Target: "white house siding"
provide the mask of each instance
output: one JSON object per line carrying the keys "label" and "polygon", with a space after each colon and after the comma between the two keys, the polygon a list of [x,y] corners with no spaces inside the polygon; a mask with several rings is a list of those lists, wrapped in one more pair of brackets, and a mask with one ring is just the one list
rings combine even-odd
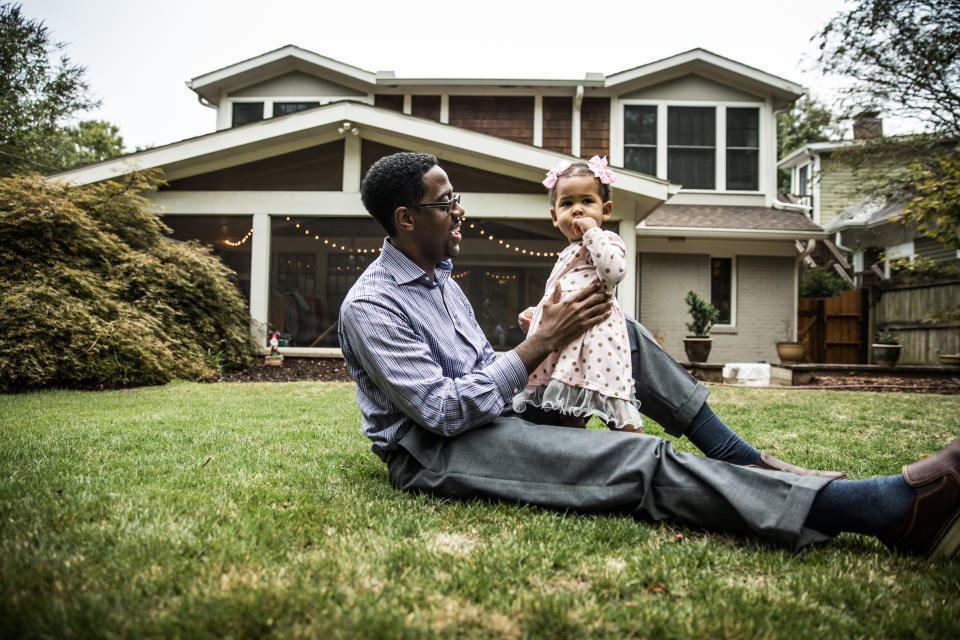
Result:
{"label": "white house siding", "polygon": [[228,97],[271,97],[314,96],[318,99],[324,97],[366,97],[366,93],[299,71],[295,71],[284,75],[230,92]]}
{"label": "white house siding", "polygon": [[743,92],[735,88],[692,74],[618,96],[622,99],[700,101],[720,102],[727,101],[763,101],[760,97]]}

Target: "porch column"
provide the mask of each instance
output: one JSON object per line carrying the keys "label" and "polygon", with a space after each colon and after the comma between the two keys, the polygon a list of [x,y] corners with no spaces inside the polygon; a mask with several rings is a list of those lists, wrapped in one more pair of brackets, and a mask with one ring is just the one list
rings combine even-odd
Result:
{"label": "porch column", "polygon": [[636,231],[634,222],[632,217],[620,221],[618,232],[625,246],[626,260],[626,275],[617,288],[617,299],[624,313],[639,320],[637,309],[636,295],[637,291],[637,274],[636,269],[637,257]]}
{"label": "porch column", "polygon": [[251,277],[250,290],[251,338],[261,351],[266,349],[266,329],[268,320],[271,228],[270,215],[266,213],[254,213],[253,218],[253,233],[251,239]]}

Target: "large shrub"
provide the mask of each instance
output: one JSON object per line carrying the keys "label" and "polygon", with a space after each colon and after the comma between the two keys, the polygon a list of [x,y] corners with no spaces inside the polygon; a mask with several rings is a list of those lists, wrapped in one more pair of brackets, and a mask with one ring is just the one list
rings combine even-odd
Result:
{"label": "large shrub", "polygon": [[833,297],[844,291],[851,289],[851,285],[844,280],[839,275],[821,267],[815,267],[806,272],[801,278],[799,286],[799,297]]}
{"label": "large shrub", "polygon": [[210,250],[196,243],[179,243],[163,235],[168,231],[141,194],[157,186],[159,175],[142,171],[116,180],[76,188],[37,176],[16,176],[0,179],[0,392],[54,386],[107,388],[164,383],[176,378],[200,379],[215,374],[217,367],[238,368],[250,363],[249,312],[232,273]]}

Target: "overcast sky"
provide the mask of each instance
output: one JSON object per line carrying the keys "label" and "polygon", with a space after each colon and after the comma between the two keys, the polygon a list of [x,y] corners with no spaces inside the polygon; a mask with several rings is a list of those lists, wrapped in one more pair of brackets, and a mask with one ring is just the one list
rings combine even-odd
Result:
{"label": "overcast sky", "polygon": [[479,2],[390,2],[366,0],[329,1],[213,0],[24,0],[22,10],[27,17],[42,19],[73,60],[85,67],[92,92],[104,102],[99,110],[83,117],[105,119],[119,126],[128,148],[164,144],[215,131],[215,110],[202,106],[184,81],[290,43],[369,71],[393,70],[401,77],[431,77],[582,78],[586,72],[614,73],[699,47],[801,84],[817,97],[828,101],[837,82],[823,79],[815,69],[816,47],[810,38],[845,5],[841,0],[767,0],[565,1],[488,0]]}

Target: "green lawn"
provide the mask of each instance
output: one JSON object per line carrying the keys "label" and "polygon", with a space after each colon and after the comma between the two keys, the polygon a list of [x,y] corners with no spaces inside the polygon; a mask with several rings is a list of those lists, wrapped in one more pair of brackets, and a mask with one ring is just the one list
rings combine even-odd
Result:
{"label": "green lawn", "polygon": [[[0,635],[11,638],[48,637],[547,637],[895,637],[954,638],[960,636],[960,559],[932,563],[891,554],[873,539],[850,534],[797,554],[748,539],[614,516],[580,516],[506,504],[462,503],[398,493],[389,488],[385,467],[368,451],[350,383],[181,384],[114,392],[51,392],[0,397]],[[791,462],[846,470],[855,477],[894,472],[919,454],[935,450],[960,433],[960,396],[713,388],[712,407],[749,440]],[[650,423],[648,433],[663,433]]]}

